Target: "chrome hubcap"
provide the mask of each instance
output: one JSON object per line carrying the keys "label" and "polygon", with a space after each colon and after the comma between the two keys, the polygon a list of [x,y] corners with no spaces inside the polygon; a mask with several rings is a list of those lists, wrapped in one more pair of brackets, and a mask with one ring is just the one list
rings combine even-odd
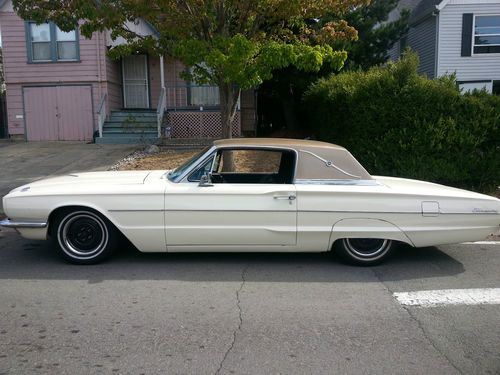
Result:
{"label": "chrome hubcap", "polygon": [[58,241],[65,253],[74,258],[83,259],[89,259],[99,255],[106,247],[108,240],[108,232],[105,224],[101,218],[94,214],[89,212],[75,212],[65,217],[61,222],[58,229]]}
{"label": "chrome hubcap", "polygon": [[383,255],[388,249],[390,244],[390,240],[384,239],[360,238],[353,238],[351,239],[344,239],[344,244],[346,248],[351,254],[357,258],[365,259],[370,259],[377,258]]}

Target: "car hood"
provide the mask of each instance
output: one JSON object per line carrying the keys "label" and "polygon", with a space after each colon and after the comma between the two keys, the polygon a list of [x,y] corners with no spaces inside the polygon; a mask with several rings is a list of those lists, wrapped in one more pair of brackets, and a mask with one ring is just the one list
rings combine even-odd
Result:
{"label": "car hood", "polygon": [[41,188],[44,189],[52,187],[63,187],[69,185],[97,185],[101,186],[106,185],[130,185],[143,184],[151,171],[114,171],[110,172],[95,172],[73,173],[66,175],[42,179],[30,183],[19,187],[10,192],[16,192],[24,190],[37,189]]}

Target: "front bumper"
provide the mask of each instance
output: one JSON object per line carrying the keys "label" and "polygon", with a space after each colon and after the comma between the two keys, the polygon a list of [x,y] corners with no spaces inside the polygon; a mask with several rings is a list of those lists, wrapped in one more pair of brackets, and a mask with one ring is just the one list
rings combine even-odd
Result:
{"label": "front bumper", "polygon": [[47,223],[45,222],[37,222],[17,221],[12,221],[9,219],[5,219],[0,221],[0,226],[2,226],[8,228],[33,228],[38,229],[47,227]]}

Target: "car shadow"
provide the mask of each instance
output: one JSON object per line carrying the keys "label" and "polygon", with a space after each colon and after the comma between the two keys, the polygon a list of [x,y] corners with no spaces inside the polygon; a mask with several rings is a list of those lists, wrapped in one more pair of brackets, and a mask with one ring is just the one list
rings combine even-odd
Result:
{"label": "car shadow", "polygon": [[384,281],[392,281],[453,276],[464,272],[464,265],[435,247],[414,249],[408,246],[400,246],[392,257],[383,264],[375,267],[356,267],[342,263],[335,257],[327,253],[141,253],[131,246],[123,246],[109,261],[90,266],[77,266],[66,263],[57,256],[54,246],[50,242],[25,240],[18,237],[7,242],[0,238],[0,279],[73,280],[88,280],[91,284],[109,280],[169,280],[192,281],[241,281],[243,269],[250,281],[287,282],[375,282],[374,274],[383,275]]}

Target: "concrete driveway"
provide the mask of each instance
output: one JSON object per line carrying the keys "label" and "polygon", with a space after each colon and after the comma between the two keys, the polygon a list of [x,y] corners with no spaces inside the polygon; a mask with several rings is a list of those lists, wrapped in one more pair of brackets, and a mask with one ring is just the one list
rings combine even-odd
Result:
{"label": "concrete driveway", "polygon": [[[2,197],[12,189],[16,187],[44,177],[65,174],[71,172],[94,170],[105,170],[116,162],[137,149],[137,145],[109,145],[87,144],[79,142],[34,142],[28,143],[0,142],[0,197]],[[3,213],[2,203],[0,198],[0,217]]]}

